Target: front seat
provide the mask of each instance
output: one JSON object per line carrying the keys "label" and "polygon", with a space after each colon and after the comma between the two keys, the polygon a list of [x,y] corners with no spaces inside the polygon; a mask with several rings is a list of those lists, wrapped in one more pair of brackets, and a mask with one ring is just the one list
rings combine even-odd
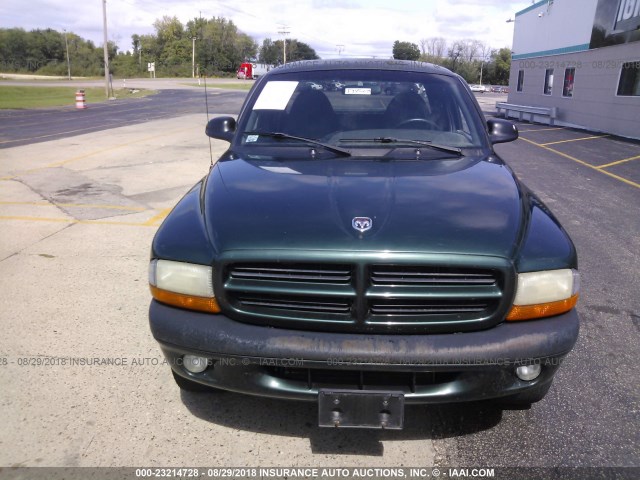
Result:
{"label": "front seat", "polygon": [[328,99],[324,93],[314,90],[308,91],[301,91],[293,101],[285,123],[286,127],[284,133],[307,138],[319,139],[337,130],[337,117]]}
{"label": "front seat", "polygon": [[403,92],[395,96],[388,105],[385,113],[386,123],[389,128],[396,128],[409,120],[416,119],[427,119],[429,114],[427,106],[423,98],[418,93],[407,91],[409,92]]}

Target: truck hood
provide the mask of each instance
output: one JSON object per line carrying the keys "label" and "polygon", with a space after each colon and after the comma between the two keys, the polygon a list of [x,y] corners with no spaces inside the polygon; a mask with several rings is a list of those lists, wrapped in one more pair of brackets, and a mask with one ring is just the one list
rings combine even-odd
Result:
{"label": "truck hood", "polygon": [[[240,157],[220,160],[210,173],[204,192],[203,205],[207,232],[216,251],[275,249],[447,253],[487,255],[511,258],[518,245],[522,227],[522,198],[518,183],[511,171],[498,157],[468,157],[433,160],[374,158],[285,159]],[[354,217],[369,217],[373,223],[369,231],[359,232],[352,225]]]}

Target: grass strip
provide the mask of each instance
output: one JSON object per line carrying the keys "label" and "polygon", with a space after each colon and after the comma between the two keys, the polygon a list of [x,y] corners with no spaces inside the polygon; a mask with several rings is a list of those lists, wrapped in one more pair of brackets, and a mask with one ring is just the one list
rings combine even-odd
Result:
{"label": "grass strip", "polygon": [[[71,87],[59,87],[5,86],[0,84],[0,109],[32,109],[52,107],[70,105],[71,106],[75,105],[75,92],[81,88]],[[156,93],[154,90],[144,90],[124,88],[114,89],[114,96],[118,99],[137,98]],[[85,99],[86,103],[97,103],[106,101],[104,88],[94,87],[90,88],[82,88],[85,92]]]}

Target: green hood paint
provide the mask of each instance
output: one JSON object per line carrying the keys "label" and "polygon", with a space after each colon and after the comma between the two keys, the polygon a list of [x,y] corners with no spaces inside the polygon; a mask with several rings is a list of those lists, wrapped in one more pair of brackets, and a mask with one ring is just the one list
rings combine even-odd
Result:
{"label": "green hood paint", "polygon": [[[261,250],[266,249],[335,250],[454,253],[511,257],[518,238],[522,220],[520,192],[510,170],[500,162],[493,163],[484,159],[467,157],[441,160],[336,159],[310,160],[234,159],[217,163],[206,190],[205,203],[210,238],[215,239],[216,251],[243,249]],[[370,217],[373,221],[372,229],[361,234],[352,227],[353,217]]]}
{"label": "green hood paint", "polygon": [[[561,268],[577,268],[577,255],[570,238],[545,205],[517,180],[510,169],[496,156],[422,160],[394,158],[355,159],[253,158],[238,157],[227,153],[203,180],[193,187],[176,206],[159,229],[152,246],[152,257],[212,265],[222,253],[234,251],[322,251],[363,253],[370,252],[464,255],[498,257],[513,263],[519,272]],[[373,219],[373,228],[361,234],[351,226],[352,218],[365,216]]]}

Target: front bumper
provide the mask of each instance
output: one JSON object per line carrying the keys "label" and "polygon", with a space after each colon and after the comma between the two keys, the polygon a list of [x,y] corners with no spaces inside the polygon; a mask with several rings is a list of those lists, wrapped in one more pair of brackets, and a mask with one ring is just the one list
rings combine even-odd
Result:
{"label": "front bumper", "polygon": [[[237,322],[222,315],[212,315],[177,309],[152,301],[149,314],[151,330],[173,370],[187,379],[217,388],[261,396],[316,401],[319,388],[391,389],[404,392],[406,403],[440,403],[495,398],[518,393],[550,383],[562,360],[575,344],[579,329],[579,319],[575,310],[559,316],[535,321],[504,323],[488,330],[451,334],[409,335],[375,335],[289,330],[259,326]],[[182,367],[181,360],[186,353],[212,359],[212,366],[200,374],[191,374]],[[515,370],[518,366],[540,362],[543,372],[534,381],[525,382],[516,377]],[[341,373],[348,379],[358,378],[357,385],[341,383]],[[337,383],[325,384],[328,378]]]}

